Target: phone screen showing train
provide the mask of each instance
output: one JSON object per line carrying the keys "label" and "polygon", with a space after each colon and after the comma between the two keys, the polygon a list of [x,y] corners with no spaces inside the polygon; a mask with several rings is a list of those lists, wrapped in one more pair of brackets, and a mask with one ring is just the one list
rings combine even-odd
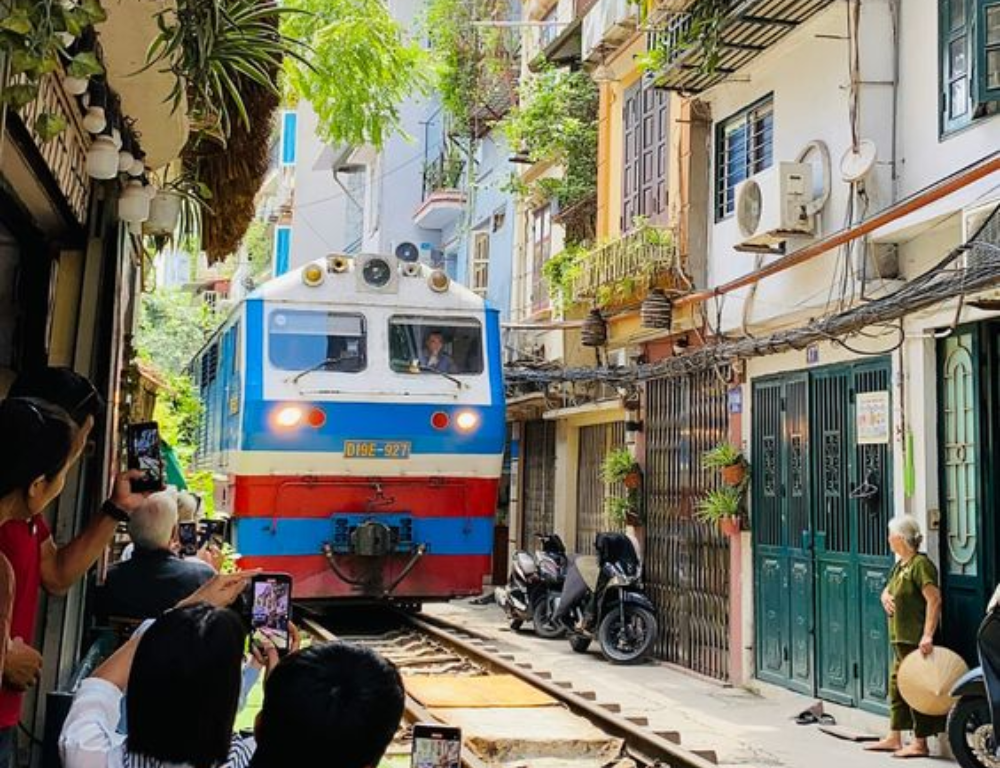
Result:
{"label": "phone screen showing train", "polygon": [[159,430],[156,422],[129,424],[127,436],[127,456],[129,469],[138,469],[143,475],[131,482],[132,489],[137,492],[158,491],[163,489],[163,465]]}
{"label": "phone screen showing train", "polygon": [[412,768],[461,768],[461,730],[456,727],[433,724],[418,724],[413,725],[412,740]]}
{"label": "phone screen showing train", "polygon": [[196,524],[195,522],[182,522],[178,524],[178,533],[181,555],[185,557],[189,557],[197,555],[198,549],[198,538]]}
{"label": "phone screen showing train", "polygon": [[255,635],[262,634],[274,644],[281,655],[289,650],[289,619],[291,607],[292,579],[288,574],[261,574],[253,577],[251,584],[252,595],[251,608],[251,620]]}

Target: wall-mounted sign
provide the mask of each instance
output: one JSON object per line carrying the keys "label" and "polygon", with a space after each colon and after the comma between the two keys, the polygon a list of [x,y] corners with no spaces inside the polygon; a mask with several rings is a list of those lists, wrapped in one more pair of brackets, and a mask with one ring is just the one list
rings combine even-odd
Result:
{"label": "wall-mounted sign", "polygon": [[819,363],[820,357],[819,345],[814,344],[806,347],[806,361],[808,365],[815,365]]}
{"label": "wall-mounted sign", "polygon": [[890,440],[890,426],[891,416],[889,391],[877,391],[876,392],[860,393],[856,395],[856,431],[858,444],[888,444]]}
{"label": "wall-mounted sign", "polygon": [[742,414],[743,408],[742,387],[734,387],[728,391],[728,409],[730,414]]}

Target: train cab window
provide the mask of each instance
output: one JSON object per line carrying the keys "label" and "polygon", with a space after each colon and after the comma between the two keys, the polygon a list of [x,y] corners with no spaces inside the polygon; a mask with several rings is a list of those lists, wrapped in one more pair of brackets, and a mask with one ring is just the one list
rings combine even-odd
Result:
{"label": "train cab window", "polygon": [[483,370],[482,326],[476,319],[454,318],[441,318],[396,316],[390,319],[389,331],[391,367],[397,373],[465,375],[480,374]]}
{"label": "train cab window", "polygon": [[363,316],[355,314],[282,309],[272,312],[268,320],[269,360],[275,368],[288,371],[324,371],[348,373],[361,372],[366,366],[366,344],[365,321]]}

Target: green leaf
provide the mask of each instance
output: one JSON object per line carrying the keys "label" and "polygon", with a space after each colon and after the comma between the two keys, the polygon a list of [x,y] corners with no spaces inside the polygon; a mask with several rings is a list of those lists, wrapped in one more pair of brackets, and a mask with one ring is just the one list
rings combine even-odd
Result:
{"label": "green leaf", "polygon": [[6,30],[21,36],[27,36],[33,31],[34,27],[32,20],[26,9],[16,9],[0,21],[0,29]]}
{"label": "green leaf", "polygon": [[15,75],[35,70],[42,62],[41,58],[33,53],[30,49],[24,48],[17,48],[10,55],[10,59],[11,73]]}
{"label": "green leaf", "polygon": [[68,9],[63,8],[61,13],[65,30],[76,37],[79,37],[90,22],[89,17],[78,8]]}
{"label": "green leaf", "polygon": [[19,84],[6,87],[0,95],[0,100],[15,109],[20,109],[34,100],[38,95],[39,87],[37,83],[29,83],[27,84]]}
{"label": "green leaf", "polygon": [[80,52],[70,61],[67,71],[72,77],[85,78],[102,75],[104,73],[104,69],[97,58],[95,53],[91,52]]}
{"label": "green leaf", "polygon": [[54,138],[67,127],[67,119],[62,115],[58,115],[50,113],[43,113],[36,118],[34,125],[35,132],[44,144]]}
{"label": "green leaf", "polygon": [[100,3],[99,0],[83,0],[80,7],[87,15],[90,19],[92,24],[96,24],[101,23],[107,20],[107,15]]}

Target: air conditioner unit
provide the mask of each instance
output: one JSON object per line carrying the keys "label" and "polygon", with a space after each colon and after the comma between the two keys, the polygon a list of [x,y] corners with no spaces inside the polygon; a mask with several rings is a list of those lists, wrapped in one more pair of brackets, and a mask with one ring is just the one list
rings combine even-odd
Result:
{"label": "air conditioner unit", "polygon": [[[983,226],[997,208],[997,201],[995,200],[989,203],[962,210],[962,243],[968,243],[978,235],[977,239],[995,246],[1000,246],[1000,218],[996,219],[985,228]],[[961,266],[965,267],[974,266],[977,253],[977,249],[973,247],[965,251],[961,258]]]}
{"label": "air conditioner unit", "polygon": [[584,17],[582,27],[582,51],[584,60],[590,62],[599,60],[607,48],[614,46],[622,42],[633,33],[638,24],[639,8],[637,3],[631,0],[598,0]]}
{"label": "air conditioner unit", "polygon": [[737,224],[743,240],[736,248],[740,250],[757,251],[769,251],[782,246],[790,236],[811,236],[815,234],[815,216],[807,211],[814,198],[812,165],[807,163],[780,162],[741,183],[736,192],[735,209]]}

